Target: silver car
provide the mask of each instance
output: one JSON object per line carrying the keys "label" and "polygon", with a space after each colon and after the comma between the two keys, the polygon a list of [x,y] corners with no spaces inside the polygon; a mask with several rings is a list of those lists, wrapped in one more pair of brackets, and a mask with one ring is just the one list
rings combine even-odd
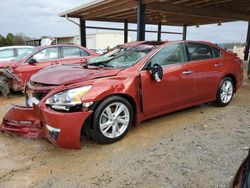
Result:
{"label": "silver car", "polygon": [[9,61],[13,60],[18,56],[31,49],[35,47],[29,46],[9,46],[7,47],[0,47],[0,61]]}

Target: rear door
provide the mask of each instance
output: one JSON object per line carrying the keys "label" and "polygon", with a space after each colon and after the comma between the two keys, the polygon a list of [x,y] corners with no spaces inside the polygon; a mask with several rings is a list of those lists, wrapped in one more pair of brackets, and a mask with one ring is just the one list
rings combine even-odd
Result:
{"label": "rear door", "polygon": [[215,98],[218,87],[218,83],[220,82],[221,74],[221,69],[223,66],[223,60],[220,56],[220,51],[213,50],[209,45],[201,43],[189,42],[188,42],[184,45],[186,45],[187,56],[190,64],[190,69],[192,69],[195,83],[195,87],[194,98],[195,101],[199,101],[203,100],[205,101],[210,99]]}
{"label": "rear door", "polygon": [[179,43],[164,47],[157,53],[153,56],[149,62],[152,65],[157,63],[163,67],[163,78],[161,82],[158,82],[152,79],[150,72],[146,68],[140,72],[141,77],[143,108],[144,115],[150,115],[164,111],[170,111],[178,107],[188,104],[192,101],[194,86],[193,78],[192,73],[186,59],[185,53],[185,49],[183,43]]}
{"label": "rear door", "polygon": [[70,64],[81,63],[86,61],[86,57],[90,56],[90,54],[86,51],[77,47],[71,46],[63,46],[65,47],[61,47],[62,59],[62,63],[65,64]]}

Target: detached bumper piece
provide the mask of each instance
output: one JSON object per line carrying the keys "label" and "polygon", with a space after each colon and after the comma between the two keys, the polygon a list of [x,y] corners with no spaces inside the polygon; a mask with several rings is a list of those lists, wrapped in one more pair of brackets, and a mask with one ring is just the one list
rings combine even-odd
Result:
{"label": "detached bumper piece", "polygon": [[45,133],[42,125],[40,119],[39,121],[40,112],[39,114],[39,109],[36,109],[18,106],[13,106],[11,110],[4,116],[2,124],[0,127],[0,131],[5,132],[15,133],[15,134],[30,138],[38,138],[45,137]]}
{"label": "detached bumper piece", "polygon": [[44,108],[39,107],[41,106],[34,105],[31,107],[13,106],[5,116],[2,123],[0,127],[0,131],[3,132],[15,133],[15,134],[31,138],[46,138],[53,144],[57,146],[62,148],[73,149],[80,149],[81,147],[80,140],[82,127],[87,118],[92,114],[92,111],[84,112],[63,113],[54,111],[50,109]]}

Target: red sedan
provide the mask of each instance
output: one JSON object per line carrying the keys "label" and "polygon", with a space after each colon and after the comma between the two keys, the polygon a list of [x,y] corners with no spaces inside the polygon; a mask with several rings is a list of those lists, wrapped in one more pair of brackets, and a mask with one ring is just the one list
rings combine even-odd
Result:
{"label": "red sedan", "polygon": [[86,65],[57,66],[45,69],[32,76],[26,88],[26,98],[27,106],[15,106],[4,116],[0,131],[14,133],[28,137],[45,137],[52,143],[63,148],[80,148],[80,137],[82,133],[101,143],[113,143],[125,136],[131,126],[139,123],[150,118],[204,103],[212,102],[221,107],[228,105],[232,99],[235,92],[241,87],[243,80],[243,65],[241,60],[235,55],[207,42],[179,41],[175,42],[136,42],[119,46],[103,56],[91,58]]}
{"label": "red sedan", "polygon": [[8,61],[0,63],[0,91],[2,95],[6,96],[10,94],[10,90],[15,91],[20,91],[24,90],[24,86],[33,74],[42,69],[51,65],[60,64],[72,64],[82,62],[86,62],[86,60],[93,56],[97,56],[98,54],[92,51],[82,47],[73,45],[55,45],[51,46],[44,46],[31,49],[17,57],[14,61]]}

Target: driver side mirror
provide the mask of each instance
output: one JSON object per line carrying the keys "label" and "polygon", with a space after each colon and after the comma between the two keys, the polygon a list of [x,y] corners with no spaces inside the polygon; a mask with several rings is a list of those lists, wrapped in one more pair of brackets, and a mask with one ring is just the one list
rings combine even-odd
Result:
{"label": "driver side mirror", "polygon": [[31,59],[27,62],[31,65],[33,65],[37,63],[37,60],[32,58],[33,59]]}
{"label": "driver side mirror", "polygon": [[151,68],[150,66],[150,71],[152,78],[158,82],[161,82],[163,78],[163,68],[158,64],[154,64]]}

